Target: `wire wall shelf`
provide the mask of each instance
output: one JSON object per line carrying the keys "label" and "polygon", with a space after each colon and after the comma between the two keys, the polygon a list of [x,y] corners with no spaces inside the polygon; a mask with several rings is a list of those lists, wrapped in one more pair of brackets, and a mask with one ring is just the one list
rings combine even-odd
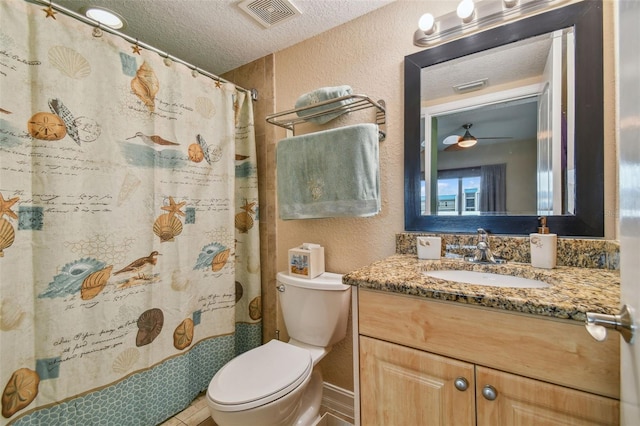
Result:
{"label": "wire wall shelf", "polygon": [[[306,106],[292,109],[272,114],[266,117],[266,121],[271,124],[290,130],[295,134],[295,126],[299,124],[307,122],[309,119],[316,118],[331,114],[343,114],[371,108],[376,108],[375,122],[379,127],[379,137],[382,142],[386,137],[385,129],[386,119],[386,110],[384,100],[375,101],[366,95],[356,94],[351,94]],[[304,112],[321,107],[322,111]]]}

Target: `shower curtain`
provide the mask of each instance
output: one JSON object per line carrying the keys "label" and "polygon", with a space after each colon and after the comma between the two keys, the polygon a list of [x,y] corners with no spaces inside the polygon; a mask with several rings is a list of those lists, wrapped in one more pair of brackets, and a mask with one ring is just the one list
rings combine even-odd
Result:
{"label": "shower curtain", "polygon": [[261,311],[256,156],[251,96],[231,84],[211,79],[169,59],[43,6],[19,0],[3,0],[0,4],[0,350],[1,425],[155,425],[185,408],[208,384],[217,370],[235,355],[261,344]]}

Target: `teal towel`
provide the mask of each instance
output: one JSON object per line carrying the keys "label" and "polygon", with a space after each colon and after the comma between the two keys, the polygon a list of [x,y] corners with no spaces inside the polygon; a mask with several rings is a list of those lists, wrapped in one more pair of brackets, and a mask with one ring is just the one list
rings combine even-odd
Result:
{"label": "teal towel", "polygon": [[283,220],[354,216],[366,217],[376,215],[381,210],[380,189],[378,125],[370,123],[342,127],[283,139],[277,145],[277,187],[279,215]]}
{"label": "teal towel", "polygon": [[[347,85],[332,87],[324,87],[305,94],[299,97],[295,104],[295,108],[306,107],[320,102],[345,96],[352,94],[352,88]],[[353,102],[353,99],[348,99],[315,108],[311,108],[306,110],[297,112],[297,114],[300,118],[322,112],[334,107],[347,104]],[[317,124],[324,124],[348,111],[343,110],[336,112],[306,119],[308,121]]]}

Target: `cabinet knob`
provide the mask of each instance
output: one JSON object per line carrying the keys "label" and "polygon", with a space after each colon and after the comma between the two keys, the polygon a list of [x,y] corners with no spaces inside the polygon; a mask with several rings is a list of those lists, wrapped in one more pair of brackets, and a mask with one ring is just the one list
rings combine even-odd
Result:
{"label": "cabinet knob", "polygon": [[457,390],[462,391],[464,391],[468,389],[468,381],[463,377],[459,377],[455,379],[454,384]]}
{"label": "cabinet knob", "polygon": [[482,390],[482,395],[483,395],[485,399],[492,401],[496,399],[497,397],[497,392],[495,388],[493,386],[489,385],[485,385]]}

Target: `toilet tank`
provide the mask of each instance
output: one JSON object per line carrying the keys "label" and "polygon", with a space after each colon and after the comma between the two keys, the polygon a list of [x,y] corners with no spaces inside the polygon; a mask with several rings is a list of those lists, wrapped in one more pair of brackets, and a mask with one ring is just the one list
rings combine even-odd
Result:
{"label": "toilet tank", "polygon": [[279,272],[277,276],[280,304],[289,336],[294,339],[313,346],[328,347],[341,340],[345,337],[346,333],[351,294],[351,286],[342,284],[342,274],[326,272],[315,278],[309,279],[290,276],[287,272]]}

